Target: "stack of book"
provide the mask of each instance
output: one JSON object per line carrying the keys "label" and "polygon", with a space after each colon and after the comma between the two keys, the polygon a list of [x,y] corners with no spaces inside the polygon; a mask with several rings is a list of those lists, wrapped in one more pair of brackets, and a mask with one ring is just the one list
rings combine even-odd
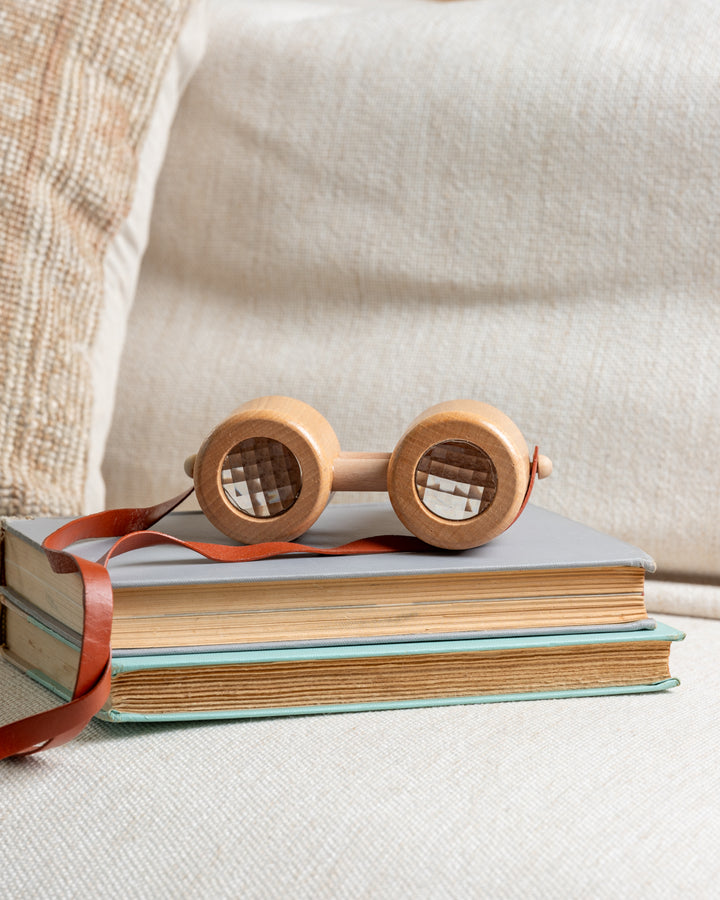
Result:
{"label": "stack of book", "polygon": [[[143,548],[109,563],[114,593],[111,695],[100,717],[113,721],[150,721],[315,713],[663,690],[679,683],[669,675],[669,645],[683,633],[648,618],[644,600],[645,573],[654,569],[653,560],[639,549],[531,504],[511,528],[486,546],[460,552],[436,551],[345,557],[290,556],[258,562],[212,563],[177,545]],[[1,641],[5,658],[60,695],[68,698],[74,684],[83,625],[81,583],[78,575],[53,573],[40,542],[64,520],[40,519],[9,522],[6,532]],[[404,532],[389,504],[330,505],[301,542],[332,547],[360,537]],[[231,544],[198,512],[171,513],[156,528],[186,540]],[[102,558],[112,541],[96,540],[73,545],[72,552],[92,559]]]}

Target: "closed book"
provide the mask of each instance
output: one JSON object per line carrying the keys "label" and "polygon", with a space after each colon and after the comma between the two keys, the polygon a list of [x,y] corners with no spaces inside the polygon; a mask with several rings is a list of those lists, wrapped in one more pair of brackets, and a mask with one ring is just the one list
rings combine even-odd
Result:
{"label": "closed book", "polygon": [[[435,550],[361,556],[320,557],[300,554],[281,558],[238,563],[214,563],[182,547],[164,545],[144,548],[112,560],[109,566],[114,596],[112,643],[115,652],[284,646],[414,641],[431,638],[442,639],[652,627],[644,603],[644,574],[655,569],[652,559],[639,548],[531,504],[514,525],[488,545],[459,552]],[[82,588],[78,574],[56,574],[50,567],[40,543],[65,520],[42,519],[9,521],[5,541],[5,592],[45,614],[61,630],[78,636],[82,630]],[[376,504],[331,504],[301,542],[327,548],[376,534],[407,534],[388,503]],[[191,541],[232,544],[198,512],[175,512],[160,522],[155,529]],[[102,538],[73,545],[71,551],[92,560],[102,557],[112,542]]]}
{"label": "closed book", "polygon": [[[428,641],[192,653],[113,656],[110,696],[99,717],[114,721],[149,721],[269,716],[358,711],[393,708],[658,691],[677,685],[669,670],[670,643],[683,637],[680,631],[659,622],[654,629],[583,634],[534,635],[519,637]],[[4,652],[8,660],[63,697],[69,696],[75,677],[80,648],[5,600],[3,614]]]}

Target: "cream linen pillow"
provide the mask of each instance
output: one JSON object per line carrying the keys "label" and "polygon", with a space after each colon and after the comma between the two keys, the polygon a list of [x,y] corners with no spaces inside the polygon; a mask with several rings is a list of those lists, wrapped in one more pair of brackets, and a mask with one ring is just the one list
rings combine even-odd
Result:
{"label": "cream linen pillow", "polygon": [[181,105],[158,192],[152,236],[129,329],[116,414],[104,468],[112,506],[161,500],[183,486],[182,462],[212,427],[244,400],[265,393],[291,394],[316,405],[334,426],[346,450],[390,450],[412,418],[433,402],[466,395],[498,405],[556,462],[553,477],[539,484],[532,500],[636,543],[656,558],[662,574],[720,579],[720,475],[711,450],[719,445],[720,247],[717,224],[717,186],[720,181],[720,7],[698,0],[611,0],[597,5],[578,0],[436,3],[410,0],[303,3],[213,0],[208,52]]}
{"label": "cream linen pillow", "polygon": [[105,501],[100,467],[113,405],[119,359],[140,260],[145,247],[154,187],[179,96],[203,53],[205,32],[202,4],[184,0],[162,2],[41,0],[33,3],[1,2],[0,19],[3,47],[0,66],[0,295],[2,352],[0,358],[0,515],[74,514],[99,509]]}

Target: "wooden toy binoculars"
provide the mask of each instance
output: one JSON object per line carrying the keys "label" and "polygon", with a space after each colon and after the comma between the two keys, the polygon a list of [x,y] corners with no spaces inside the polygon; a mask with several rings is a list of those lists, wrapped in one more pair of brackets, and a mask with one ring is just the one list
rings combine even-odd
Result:
{"label": "wooden toy binoculars", "polygon": [[[342,452],[334,431],[322,415],[306,403],[282,396],[268,396],[246,402],[212,431],[195,455],[186,460],[185,470],[193,479],[199,504],[210,521],[225,534],[243,543],[293,540],[308,529],[324,509],[334,491],[387,491],[397,516],[409,531],[431,545],[452,550],[479,546],[500,534],[515,520],[524,503],[535,473],[527,446],[517,426],[503,413],[487,404],[468,399],[433,405],[410,424],[391,454]],[[541,478],[551,474],[552,462],[535,451],[537,475]]]}

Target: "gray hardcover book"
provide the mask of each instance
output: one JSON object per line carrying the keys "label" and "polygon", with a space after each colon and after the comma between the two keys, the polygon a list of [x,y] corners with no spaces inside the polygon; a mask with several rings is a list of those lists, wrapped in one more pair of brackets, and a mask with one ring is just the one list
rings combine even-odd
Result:
{"label": "gray hardcover book", "polygon": [[[361,578],[372,576],[469,573],[551,569],[631,566],[653,573],[656,564],[649,555],[637,547],[530,503],[519,519],[503,534],[481,547],[460,551],[444,551],[429,547],[427,552],[395,553],[366,556],[322,557],[303,555],[235,564],[209,562],[183,547],[163,546],[144,548],[113,560],[109,567],[114,588],[156,584],[228,583],[306,579]],[[312,527],[298,542],[319,547],[331,547],[369,536],[409,533],[395,516],[390,504],[330,504]],[[200,511],[170,513],[153,528],[184,540],[231,545],[235,542],[215,529]],[[8,522],[8,531],[37,546],[67,519],[43,518]],[[90,559],[100,559],[114,542],[109,538],[74,544],[72,552]]]}
{"label": "gray hardcover book", "polygon": [[[643,575],[654,570],[653,559],[637,547],[530,504],[515,524],[489,544],[466,551],[428,551],[329,557],[301,554],[243,563],[213,563],[184,547],[165,545],[143,548],[112,560],[109,569],[115,594],[114,653],[210,649],[233,647],[316,646],[512,635],[643,629],[655,626],[644,610]],[[6,553],[6,590],[14,605],[71,635],[83,629],[78,577],[52,574],[39,544],[66,519],[43,519],[10,521]],[[387,504],[330,504],[316,523],[298,542],[319,547],[331,547],[364,537],[408,533]],[[234,541],[219,533],[200,512],[173,512],[153,528],[187,541],[230,544]],[[103,538],[73,545],[72,552],[90,559],[101,559],[113,542]]]}

